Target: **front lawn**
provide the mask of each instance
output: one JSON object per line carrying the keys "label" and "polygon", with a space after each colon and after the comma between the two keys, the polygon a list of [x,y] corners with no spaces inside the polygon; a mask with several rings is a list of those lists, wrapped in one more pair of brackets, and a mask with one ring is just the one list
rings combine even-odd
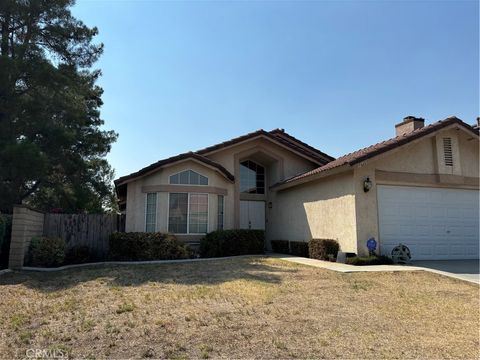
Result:
{"label": "front lawn", "polygon": [[0,276],[0,353],[2,358],[23,358],[27,349],[56,349],[68,352],[71,358],[91,358],[235,358],[446,358],[479,358],[479,309],[478,286],[425,272],[371,273],[342,274],[268,258],[253,257],[195,263],[74,269],[55,273],[11,273]]}

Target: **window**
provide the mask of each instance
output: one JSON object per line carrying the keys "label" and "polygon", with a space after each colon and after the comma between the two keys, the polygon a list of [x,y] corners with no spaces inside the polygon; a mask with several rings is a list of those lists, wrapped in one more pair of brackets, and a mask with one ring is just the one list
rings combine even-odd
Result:
{"label": "window", "polygon": [[185,170],[185,171],[172,175],[171,175],[169,180],[171,185],[172,184],[193,185],[208,185],[208,178],[198,173],[191,170]]}
{"label": "window", "polygon": [[224,228],[224,196],[222,195],[218,195],[218,202],[217,221],[217,229],[219,230],[223,230]]}
{"label": "window", "polygon": [[265,172],[264,167],[252,161],[248,160],[240,163],[240,190],[242,193],[259,194],[265,194]]}
{"label": "window", "polygon": [[189,195],[189,227],[188,232],[196,234],[205,233],[207,232],[208,218],[208,194],[197,194],[193,193]]}
{"label": "window", "polygon": [[173,233],[182,234],[202,234],[208,232],[208,194],[188,193],[170,193],[169,208],[168,231]]}
{"label": "window", "polygon": [[169,208],[169,216],[168,231],[174,233],[187,233],[188,201],[188,193],[170,193]]}
{"label": "window", "polygon": [[444,161],[445,165],[445,166],[449,166],[452,167],[453,165],[453,160],[452,143],[452,139],[449,137],[445,138],[443,138]]}
{"label": "window", "polygon": [[148,232],[155,232],[156,230],[156,210],[157,194],[155,193],[147,193],[146,198],[146,212],[145,231]]}

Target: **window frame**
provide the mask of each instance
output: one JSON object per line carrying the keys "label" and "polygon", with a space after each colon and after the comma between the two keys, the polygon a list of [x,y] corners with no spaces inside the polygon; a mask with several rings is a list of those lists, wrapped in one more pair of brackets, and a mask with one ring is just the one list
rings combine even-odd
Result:
{"label": "window frame", "polygon": [[[239,181],[239,188],[240,194],[245,194],[262,195],[262,196],[266,195],[267,191],[267,173],[266,166],[259,162],[258,162],[248,158],[243,160],[239,161],[239,168],[240,172]],[[258,182],[258,172],[259,171],[255,170],[255,192],[246,192],[241,190],[242,186],[242,181],[241,172],[242,166],[243,166],[253,171],[254,170],[245,165],[242,164],[248,162],[249,162],[255,164],[256,168],[261,167],[263,170],[263,193],[258,192],[259,187],[257,186]]]}
{"label": "window frame", "polygon": [[[170,215],[170,206],[171,194],[187,194],[187,232],[185,233],[173,233],[171,234],[180,235],[204,235],[209,232],[209,220],[210,210],[209,197],[209,193],[197,192],[169,192],[168,200],[167,223],[167,231],[169,232],[170,225],[169,221]],[[190,196],[191,194],[200,195],[206,195],[207,197],[207,229],[205,233],[190,233]]]}
{"label": "window frame", "polygon": [[[156,232],[157,230],[157,215],[158,197],[158,193],[156,192],[149,192],[145,194],[145,222],[144,231],[149,233],[152,232]],[[147,223],[148,211],[148,195],[150,195],[153,194],[155,195],[155,210],[154,215],[155,213],[154,220],[154,230],[152,231],[147,230],[147,226],[150,225]]]}
{"label": "window frame", "polygon": [[[204,175],[199,172],[189,168],[187,169],[185,169],[173,174],[169,175],[168,180],[169,185],[180,186],[201,186],[199,187],[209,186],[209,177]],[[180,178],[180,174],[184,172],[188,172],[191,171],[207,179],[207,183],[203,185],[204,184],[189,184],[191,183],[184,184],[180,183],[174,184],[171,182],[171,178],[176,175],[179,175],[179,180]]]}
{"label": "window frame", "polygon": [[[217,230],[224,230],[225,226],[225,196],[220,194],[218,194],[217,197]],[[220,199],[221,197],[222,211],[221,213],[222,225],[220,229],[219,223],[220,215],[219,211],[220,207]]]}

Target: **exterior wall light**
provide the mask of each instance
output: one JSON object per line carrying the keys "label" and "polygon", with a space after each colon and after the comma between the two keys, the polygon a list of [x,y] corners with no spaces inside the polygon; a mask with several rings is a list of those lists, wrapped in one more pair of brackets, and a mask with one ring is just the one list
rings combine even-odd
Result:
{"label": "exterior wall light", "polygon": [[271,209],[272,209],[273,205],[272,202],[268,202],[268,208]]}
{"label": "exterior wall light", "polygon": [[363,189],[365,193],[369,191],[372,187],[373,186],[372,182],[369,177],[366,177],[364,180],[363,185]]}

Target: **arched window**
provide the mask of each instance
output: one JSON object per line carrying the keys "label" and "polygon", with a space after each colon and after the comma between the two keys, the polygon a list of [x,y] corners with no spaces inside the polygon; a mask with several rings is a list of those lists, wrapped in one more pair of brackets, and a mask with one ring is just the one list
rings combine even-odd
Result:
{"label": "arched window", "polygon": [[250,160],[247,160],[240,163],[240,190],[242,193],[259,194],[265,194],[265,171],[264,167]]}
{"label": "arched window", "polygon": [[195,185],[208,185],[208,178],[194,171],[190,170],[186,170],[179,173],[172,175],[171,175],[169,180],[170,184]]}

